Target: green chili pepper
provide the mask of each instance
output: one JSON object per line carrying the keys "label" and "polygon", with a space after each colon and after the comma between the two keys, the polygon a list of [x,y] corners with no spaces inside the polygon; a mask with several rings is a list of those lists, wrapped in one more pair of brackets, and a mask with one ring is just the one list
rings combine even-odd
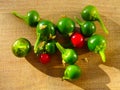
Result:
{"label": "green chili pepper", "polygon": [[47,42],[45,46],[45,51],[50,54],[54,54],[56,51],[56,43],[55,45],[56,41],[52,40],[51,40]]}
{"label": "green chili pepper", "polygon": [[12,47],[12,51],[15,56],[20,57],[24,57],[30,52],[31,46],[30,42],[25,38],[20,38],[18,39],[13,43]]}
{"label": "green chili pepper", "polygon": [[30,11],[26,14],[28,15],[22,15],[16,12],[13,12],[14,15],[22,19],[29,25],[33,27],[35,27],[38,23],[40,19],[39,13],[37,11],[33,10]]}
{"label": "green chili pepper", "polygon": [[101,57],[103,62],[106,62],[105,53],[104,52],[106,48],[106,41],[104,37],[100,35],[96,35],[98,34],[92,36],[88,39],[87,44],[88,44],[88,48],[90,51],[94,51],[95,53],[99,53]]}
{"label": "green chili pepper", "polygon": [[73,32],[75,28],[75,24],[73,20],[67,17],[63,17],[65,18],[61,18],[58,22],[57,24],[58,30],[62,35],[67,36],[71,36],[71,35]]}
{"label": "green chili pepper", "polygon": [[62,60],[63,64],[65,63],[69,64],[73,64],[78,60],[78,56],[76,52],[72,49],[66,48],[68,49],[63,48],[57,41],[56,44],[56,45],[59,50],[60,51],[62,55],[62,58],[63,62]]}
{"label": "green chili pepper", "polygon": [[79,78],[81,75],[81,70],[79,66],[75,65],[71,65],[67,66],[64,72],[63,80],[64,79],[70,80]]}
{"label": "green chili pepper", "polygon": [[56,34],[55,30],[55,26],[51,21],[45,20],[41,20],[38,24],[36,29],[37,39],[34,46],[34,51],[35,53],[39,53],[44,50],[44,47],[47,41],[51,39],[53,39],[57,36],[54,35]]}
{"label": "green chili pepper", "polygon": [[80,30],[83,35],[87,37],[91,36],[96,30],[96,28],[95,24],[91,21],[81,22],[76,16],[75,18],[80,27]]}
{"label": "green chili pepper", "polygon": [[104,24],[102,20],[98,11],[95,6],[89,5],[87,6],[82,10],[81,15],[84,20],[89,21],[98,21],[105,32],[106,33],[108,34],[109,33]]}

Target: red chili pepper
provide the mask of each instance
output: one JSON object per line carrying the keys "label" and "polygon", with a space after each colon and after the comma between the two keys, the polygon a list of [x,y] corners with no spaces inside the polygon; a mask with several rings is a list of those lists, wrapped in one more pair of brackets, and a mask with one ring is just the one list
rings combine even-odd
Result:
{"label": "red chili pepper", "polygon": [[77,32],[73,33],[73,35],[71,37],[71,43],[72,43],[74,47],[78,48],[82,48],[84,45],[85,40],[82,34],[81,34]]}
{"label": "red chili pepper", "polygon": [[50,55],[46,53],[42,53],[44,54],[40,54],[39,60],[42,64],[46,64],[50,62]]}

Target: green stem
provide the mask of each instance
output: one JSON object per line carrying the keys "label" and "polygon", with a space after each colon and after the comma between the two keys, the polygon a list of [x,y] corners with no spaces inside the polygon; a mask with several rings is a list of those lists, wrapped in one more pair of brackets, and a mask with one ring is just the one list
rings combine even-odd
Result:
{"label": "green stem", "polygon": [[63,80],[67,79],[65,80],[72,80],[68,77],[64,76],[62,78]]}
{"label": "green stem", "polygon": [[80,26],[84,24],[80,21],[81,20],[76,17],[73,18],[76,20],[76,21]]}
{"label": "green stem", "polygon": [[40,41],[41,43],[40,39],[41,35],[39,35],[41,34],[37,35],[37,39],[34,46],[34,53],[37,53],[38,52],[38,48]]}
{"label": "green stem", "polygon": [[104,50],[100,50],[102,51],[99,51],[99,53],[101,57],[103,62],[106,62],[106,58],[105,55]]}
{"label": "green stem", "polygon": [[27,16],[24,16],[14,11],[14,12],[11,13],[17,17],[22,19],[28,23]]}
{"label": "green stem", "polygon": [[65,49],[57,42],[56,41],[56,46],[62,54],[63,52],[64,54]]}
{"label": "green stem", "polygon": [[102,20],[100,16],[98,14],[98,20],[105,33],[108,34],[109,33]]}

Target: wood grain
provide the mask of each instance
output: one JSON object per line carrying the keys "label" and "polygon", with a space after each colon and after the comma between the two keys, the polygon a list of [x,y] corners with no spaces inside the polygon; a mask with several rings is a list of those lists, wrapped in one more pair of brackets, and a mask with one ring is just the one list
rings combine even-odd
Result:
{"label": "wood grain", "polygon": [[[97,1],[99,0],[51,0],[53,1],[47,0],[33,0],[29,1],[23,0],[0,0],[0,56],[0,90],[119,90],[120,88],[120,41],[119,43],[120,37],[120,1],[118,0],[106,0],[108,1],[103,0]],[[71,81],[62,81],[61,78],[63,75],[64,68],[60,68],[61,66],[61,57],[59,52],[56,53],[56,55],[52,55],[52,60],[49,64],[45,65],[40,64],[38,61],[38,57],[31,51],[27,57],[23,58],[18,58],[13,55],[11,51],[11,46],[14,41],[18,38],[20,37],[24,37],[30,40],[31,44],[34,45],[36,39],[35,28],[32,28],[27,25],[21,20],[17,18],[10,13],[13,11],[17,11],[22,14],[24,14],[28,11],[32,9],[36,9],[40,14],[42,19],[43,18],[48,19],[53,21],[55,24],[59,18],[63,15],[66,15],[72,18],[75,16],[77,16],[81,18],[80,15],[82,8],[89,4],[95,5],[98,9],[105,24],[109,31],[109,35],[104,34],[104,33],[98,22],[95,22],[95,23],[97,27],[97,32],[95,32],[101,34],[106,37],[107,43],[107,48],[105,54],[106,52],[107,61],[106,63],[102,63],[101,59],[98,54],[93,54],[95,53],[90,52],[84,48],[83,49],[75,50],[77,51],[79,55],[79,59],[77,63],[81,68],[82,70],[82,75],[79,79]],[[87,63],[81,59],[87,57],[89,61],[88,63]],[[60,38],[57,39],[60,40]]]}

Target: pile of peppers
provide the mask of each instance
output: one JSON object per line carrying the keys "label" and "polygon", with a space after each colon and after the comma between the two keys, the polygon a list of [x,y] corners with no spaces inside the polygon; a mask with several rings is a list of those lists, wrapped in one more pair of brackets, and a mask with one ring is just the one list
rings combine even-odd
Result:
{"label": "pile of peppers", "polygon": [[[55,24],[49,20],[43,19],[41,19],[39,14],[36,10],[32,10],[27,13],[26,15],[22,15],[16,12],[13,12],[12,14],[25,21],[29,26],[37,28],[36,29],[36,40],[34,46],[34,52],[39,58],[40,63],[44,64],[48,64],[50,62],[51,58],[50,59],[51,54],[55,54],[57,50],[59,50],[61,54],[61,62],[62,62],[65,69],[62,79],[73,80],[71,79],[76,79],[80,77],[82,72],[81,69],[76,63],[78,59],[78,55],[74,48],[81,48],[85,46],[85,42],[87,39],[87,46],[89,50],[99,54],[100,55],[103,62],[106,62],[105,52],[106,46],[106,41],[104,36],[95,33],[97,28],[94,22],[97,21],[99,22],[102,28],[107,35],[108,33],[108,31],[105,26],[96,7],[92,5],[86,5],[81,12],[81,16],[83,20],[82,22],[78,17],[74,17],[74,20],[68,17],[61,17],[56,24]],[[31,49],[31,45],[30,41],[25,38],[18,38],[12,45],[12,51],[15,56],[19,57],[23,57],[27,56]],[[66,38],[66,37],[69,38],[70,43],[67,45],[72,47],[66,47],[58,41],[56,39],[57,35],[56,32],[59,32],[62,36]],[[75,30],[76,24],[74,21],[75,20],[80,27],[79,26],[79,31],[77,31]]]}

